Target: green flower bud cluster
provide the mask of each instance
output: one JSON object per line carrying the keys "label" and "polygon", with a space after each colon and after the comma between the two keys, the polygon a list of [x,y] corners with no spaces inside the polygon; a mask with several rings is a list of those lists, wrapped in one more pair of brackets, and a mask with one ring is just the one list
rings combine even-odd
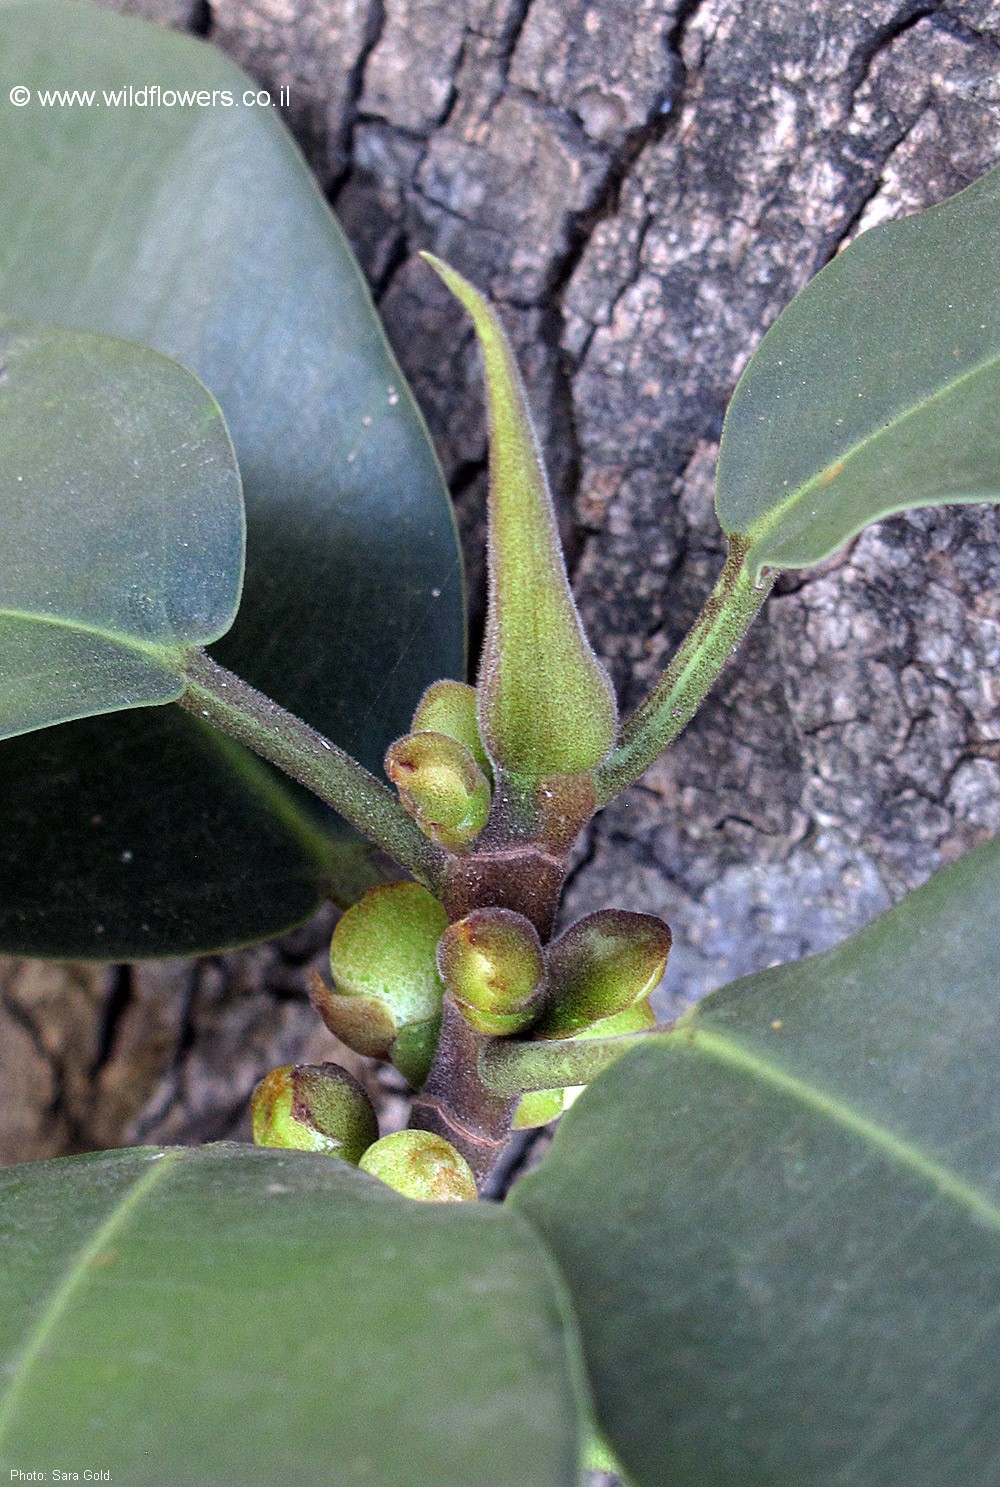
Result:
{"label": "green flower bud cluster", "polygon": [[255,1145],[333,1155],[363,1170],[405,1196],[421,1201],[446,1202],[473,1201],[478,1197],[474,1176],[463,1157],[445,1139],[422,1130],[402,1131],[379,1139],[376,1113],[360,1082],[338,1065],[327,1063],[320,1065],[283,1066],[270,1072],[256,1087],[252,1100],[252,1129]]}
{"label": "green flower bud cluster", "polygon": [[[523,1034],[535,1040],[560,1040],[630,1033],[656,1024],[648,996],[662,976],[670,946],[670,930],[656,917],[607,909],[580,920],[544,949],[533,925],[524,916],[503,908],[482,908],[449,925],[444,906],[419,884],[403,882],[373,888],[339,920],[331,944],[332,990],[315,976],[312,1001],[331,1031],[350,1048],[367,1056],[391,1060],[416,1089],[425,1081],[436,1051],[445,993],[476,1033],[501,1039]],[[568,1097],[563,1089],[526,1095],[515,1117],[517,1127],[546,1122],[564,1110]]]}
{"label": "green flower bud cluster", "polygon": [[411,732],[390,745],[383,765],[389,778],[396,787],[401,803],[427,837],[450,852],[460,853],[470,847],[480,835],[490,814],[492,770],[478,733],[475,688],[448,680],[435,683],[422,696],[414,715]]}

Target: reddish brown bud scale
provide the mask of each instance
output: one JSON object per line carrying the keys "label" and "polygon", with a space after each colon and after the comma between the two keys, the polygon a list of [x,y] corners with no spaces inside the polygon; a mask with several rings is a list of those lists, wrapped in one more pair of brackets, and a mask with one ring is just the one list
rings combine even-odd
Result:
{"label": "reddish brown bud scale", "polygon": [[311,972],[310,1000],[329,1030],[349,1048],[368,1057],[387,1058],[397,1034],[396,1022],[384,1003],[374,998],[358,995],[341,995],[327,987],[317,972]]}

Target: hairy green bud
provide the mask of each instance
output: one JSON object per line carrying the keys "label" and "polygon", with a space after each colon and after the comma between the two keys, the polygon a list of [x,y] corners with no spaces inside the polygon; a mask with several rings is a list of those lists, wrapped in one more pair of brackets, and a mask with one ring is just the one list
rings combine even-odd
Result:
{"label": "hairy green bud", "polygon": [[464,1017],[475,1030],[491,1036],[510,1036],[529,1026],[538,1015],[544,991],[545,973],[541,944],[536,929],[524,916],[503,908],[479,908],[449,927],[438,944],[437,961],[444,983]]}
{"label": "hairy green bud", "polygon": [[444,733],[424,731],[403,736],[389,747],[385,757],[385,771],[397,788],[401,803],[430,839],[450,851],[461,851],[470,845],[481,833],[490,811],[491,793],[489,782],[470,751],[464,744]]}
{"label": "hairy green bud", "polygon": [[492,782],[492,767],[479,734],[477,716],[477,693],[474,687],[452,680],[441,680],[430,685],[420,699],[411,724],[411,733],[432,732],[444,734],[463,744],[473,756],[486,778]]}
{"label": "hairy green bud", "polygon": [[654,916],[618,910],[601,910],[578,921],[548,946],[546,953],[548,988],[545,1010],[534,1030],[535,1036],[548,1039],[572,1038],[599,1022],[617,1015],[650,994],[662,977],[671,944],[671,933],[666,923]]}
{"label": "hairy green bud", "polygon": [[341,917],[332,937],[330,961],[336,990],[328,989],[318,976],[313,979],[312,1002],[330,1030],[349,1047],[367,1056],[392,1059],[410,1082],[421,1084],[432,1059],[440,1024],[444,988],[437,969],[435,948],[448,923],[445,909],[423,886],[408,881],[375,887]]}
{"label": "hairy green bud", "polygon": [[590,770],[606,757],[617,739],[617,710],[612,684],[585,635],[570,589],[553,506],[519,371],[498,317],[480,293],[448,265],[425,252],[423,256],[470,314],[482,349],[488,396],[490,469],[488,547],[489,586],[487,619],[478,689],[479,731],[495,767],[529,780]]}
{"label": "hairy green bud", "polygon": [[367,1148],[379,1138],[376,1113],[363,1087],[349,1072],[334,1063],[315,1065],[287,1065],[271,1071],[255,1088],[251,1108],[253,1140],[257,1145],[331,1154],[357,1165]]}
{"label": "hairy green bud", "polygon": [[442,1202],[475,1201],[478,1196],[474,1176],[468,1164],[456,1149],[444,1138],[423,1130],[408,1129],[386,1136],[369,1147],[360,1161],[360,1168],[404,1195],[419,1201]]}

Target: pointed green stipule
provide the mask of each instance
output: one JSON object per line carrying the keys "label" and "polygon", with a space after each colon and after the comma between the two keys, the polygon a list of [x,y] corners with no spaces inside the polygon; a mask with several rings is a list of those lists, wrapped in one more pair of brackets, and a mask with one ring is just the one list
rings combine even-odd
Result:
{"label": "pointed green stipule", "polygon": [[383,760],[386,774],[396,787],[402,804],[429,838],[449,851],[463,851],[478,837],[486,823],[490,811],[491,793],[489,782],[470,751],[464,744],[444,733],[423,731],[409,734],[391,744]]}
{"label": "pointed green stipule", "polygon": [[425,690],[414,713],[410,733],[427,731],[444,734],[463,744],[470,752],[488,780],[492,780],[491,765],[478,731],[477,694],[474,687],[453,680],[445,679],[433,683]]}
{"label": "pointed green stipule", "polygon": [[570,589],[549,490],[518,369],[497,315],[478,291],[442,261],[426,253],[422,255],[471,315],[482,350],[489,404],[490,470],[488,553],[489,586],[487,623],[479,681],[479,731],[495,767],[526,780],[584,772],[597,766],[615,745],[617,712],[612,684],[586,638]]}
{"label": "pointed green stipule", "polygon": [[319,1065],[289,1065],[276,1068],[257,1084],[252,1100],[252,1135],[256,1145],[331,1154],[357,1165],[365,1151],[379,1138],[375,1111],[361,1084],[340,1065],[326,1063]]}

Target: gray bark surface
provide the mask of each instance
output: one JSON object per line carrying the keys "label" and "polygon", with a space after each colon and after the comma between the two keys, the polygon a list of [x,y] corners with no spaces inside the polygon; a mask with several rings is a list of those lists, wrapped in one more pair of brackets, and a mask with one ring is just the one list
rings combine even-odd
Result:
{"label": "gray bark surface", "polygon": [[[859,229],[944,198],[1000,160],[1000,5],[994,0],[825,0],[812,6],[744,0],[215,0],[210,9],[176,0],[116,0],[117,5],[208,34],[268,88],[291,88],[289,120],[353,242],[436,441],[460,511],[472,583],[481,595],[485,441],[478,367],[469,328],[414,252],[433,248],[498,301],[521,358],[551,469],[584,618],[629,707],[645,694],[707,594],[723,558],[712,510],[712,475],[725,403],[761,335],[794,293]],[[714,696],[672,751],[593,825],[569,890],[572,915],[608,904],[664,914],[676,941],[662,995],[665,1012],[741,973],[827,947],[1000,825],[1000,549],[996,511],[970,507],[894,518],[813,573],[785,577]],[[269,1067],[294,1058],[331,1056],[331,1043],[302,1000],[306,963],[321,963],[326,921],[261,951],[129,971],[6,964],[0,970],[0,1161],[132,1139],[195,1140],[239,1132],[248,1088]]]}

